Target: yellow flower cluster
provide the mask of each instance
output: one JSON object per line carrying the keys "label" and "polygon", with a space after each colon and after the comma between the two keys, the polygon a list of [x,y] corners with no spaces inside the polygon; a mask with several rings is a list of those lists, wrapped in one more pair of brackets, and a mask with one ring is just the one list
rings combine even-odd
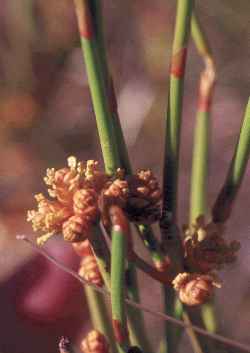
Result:
{"label": "yellow flower cluster", "polygon": [[43,232],[45,233],[36,240],[41,245],[55,234],[62,233],[64,240],[71,242],[79,242],[85,240],[89,234],[90,227],[101,218],[105,226],[109,226],[109,219],[108,212],[110,205],[115,204],[122,208],[132,222],[137,222],[152,223],[159,219],[160,215],[160,210],[159,203],[161,198],[161,194],[157,180],[150,170],[141,170],[137,174],[127,177],[121,169],[118,169],[115,175],[111,177],[99,170],[99,166],[97,161],[89,160],[85,163],[77,161],[76,157],[68,157],[68,167],[57,170],[53,168],[48,170],[44,180],[48,188],[48,194],[53,199],[47,199],[44,195],[40,194],[36,195],[35,198],[38,204],[37,210],[28,211],[27,220],[31,222],[34,230]]}
{"label": "yellow flower cluster", "polygon": [[66,241],[74,242],[83,241],[88,235],[89,226],[96,221],[99,215],[98,202],[98,196],[97,192],[102,188],[107,180],[106,174],[98,170],[98,162],[91,160],[87,161],[86,165],[82,162],[77,162],[76,157],[68,157],[68,167],[57,170],[53,168],[47,170],[47,174],[44,180],[49,188],[48,193],[53,200],[46,199],[46,197],[41,194],[35,196],[38,206],[37,212],[34,210],[28,211],[28,215],[27,220],[32,222],[33,229],[36,231],[42,231],[46,233],[37,239],[38,244],[42,245],[46,241],[53,235],[61,232]]}

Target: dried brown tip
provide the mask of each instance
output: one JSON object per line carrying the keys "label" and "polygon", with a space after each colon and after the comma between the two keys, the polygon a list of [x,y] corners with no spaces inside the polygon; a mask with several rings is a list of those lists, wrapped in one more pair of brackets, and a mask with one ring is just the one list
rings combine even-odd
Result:
{"label": "dried brown tip", "polygon": [[65,241],[72,242],[79,242],[83,241],[88,237],[91,225],[88,220],[87,220],[80,216],[76,215],[72,216],[68,220],[63,223],[62,230],[63,236]]}
{"label": "dried brown tip", "polygon": [[179,292],[179,299],[185,304],[189,306],[195,306],[203,304],[211,297],[213,293],[214,287],[220,287],[220,285],[215,279],[214,275],[210,275],[183,273],[179,273],[176,277],[172,282],[175,290]]}
{"label": "dried brown tip", "polygon": [[[79,272],[78,270],[79,275],[89,282],[101,287],[103,284],[103,280],[95,257],[88,240],[85,240],[82,245],[81,249],[84,254],[80,264]],[[83,246],[84,243],[84,248]]]}
{"label": "dried brown tip", "polygon": [[92,330],[92,331],[88,333],[88,334],[85,338],[81,343],[81,350],[85,353],[108,353],[109,351],[109,346],[105,336],[96,330]]}

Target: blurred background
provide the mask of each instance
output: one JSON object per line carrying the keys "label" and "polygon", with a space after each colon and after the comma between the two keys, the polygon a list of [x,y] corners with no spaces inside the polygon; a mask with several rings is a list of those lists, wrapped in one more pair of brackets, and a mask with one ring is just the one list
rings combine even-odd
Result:
{"label": "blurred background", "polygon": [[[0,353],[57,352],[57,343],[60,336],[67,335],[77,344],[88,327],[88,315],[81,286],[31,250],[27,244],[16,241],[16,234],[32,235],[31,225],[26,223],[26,210],[35,207],[33,194],[46,191],[42,180],[47,167],[61,167],[65,165],[67,156],[73,154],[82,159],[96,159],[102,161],[93,111],[78,36],[72,0],[2,0],[0,10],[0,232],[0,275],[1,325]],[[151,0],[117,1],[106,0],[105,5],[105,30],[110,66],[114,79],[121,120],[134,168],[152,168],[160,179],[163,159],[164,121],[168,84],[168,71],[173,34],[175,10],[175,1]],[[224,179],[233,152],[250,89],[249,59],[250,55],[250,0],[226,0],[205,2],[196,0],[196,9],[210,42],[217,66],[218,76],[212,113],[212,132],[209,187],[209,203],[212,204]],[[226,233],[229,239],[239,239],[242,243],[237,263],[221,273],[223,288],[217,291],[216,300],[221,332],[228,336],[250,343],[249,333],[250,321],[250,225],[249,221],[250,191],[249,186],[250,164]],[[188,58],[185,92],[182,141],[180,189],[180,222],[185,223],[188,218],[189,186],[193,130],[197,97],[197,85],[202,66],[202,62],[191,42]],[[77,268],[78,262],[70,247],[55,238],[46,245],[48,251],[72,268]],[[144,277],[140,275],[140,282],[143,288],[142,300],[152,308],[160,309],[160,290],[158,285],[150,282],[150,294]],[[158,342],[161,332],[162,322],[146,316],[152,342]],[[183,343],[179,352],[190,352],[189,341],[183,335]]]}

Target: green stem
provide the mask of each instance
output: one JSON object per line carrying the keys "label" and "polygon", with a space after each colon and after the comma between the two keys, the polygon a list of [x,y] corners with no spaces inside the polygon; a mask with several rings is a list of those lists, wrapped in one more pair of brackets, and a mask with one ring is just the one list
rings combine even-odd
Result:
{"label": "green stem", "polygon": [[[192,37],[195,43],[198,52],[202,58],[204,63],[204,68],[200,76],[198,99],[196,122],[194,136],[193,156],[191,181],[190,204],[190,225],[194,223],[199,216],[206,216],[207,210],[207,185],[208,171],[209,149],[210,113],[213,93],[216,76],[216,72],[211,50],[208,42],[196,15],[193,12],[191,27]],[[201,314],[204,324],[207,329],[211,328],[211,323],[215,324],[216,320],[213,304],[209,303],[201,306]],[[200,353],[202,349],[198,340],[194,334],[190,335],[192,342],[192,347]],[[206,341],[201,340],[202,347]],[[184,312],[183,314],[183,319],[187,319]]]}
{"label": "green stem", "polygon": [[237,144],[235,150],[225,182],[218,196],[212,211],[213,218],[214,222],[225,222],[229,218],[234,201],[239,191],[246,168],[248,161],[250,153],[250,100],[249,98],[245,112],[242,125]]}
{"label": "green stem", "polygon": [[105,79],[102,71],[102,67],[99,55],[96,33],[96,25],[95,27],[96,20],[93,13],[91,13],[90,0],[74,0],[75,4],[81,41],[90,88],[91,96],[95,113],[97,125],[106,171],[109,174],[113,174],[120,164],[120,160],[118,154],[117,142],[114,133],[114,129],[112,121],[112,115],[109,108],[107,93],[105,90]]}
{"label": "green stem", "polygon": [[[108,249],[104,246],[105,242],[102,236],[101,228],[94,227],[92,232],[91,241],[92,248],[94,253],[103,279],[106,287],[110,293],[111,287],[111,278],[109,270],[110,266],[110,255]],[[150,344],[144,331],[144,326],[143,317],[140,311],[132,307],[127,307],[128,320],[128,324],[129,338],[132,346],[136,346],[142,349],[146,353],[150,351]],[[127,289],[129,298],[138,303],[139,302],[139,298],[137,290],[137,282],[136,273],[132,264],[129,264],[129,271],[126,275],[127,283]],[[134,320],[135,316],[138,319]]]}
{"label": "green stem", "polygon": [[176,222],[177,204],[179,158],[181,122],[183,97],[184,79],[187,47],[190,33],[191,16],[194,2],[191,0],[178,0],[177,5],[176,21],[174,35],[170,74],[170,84],[168,100],[168,106],[166,118],[166,134],[164,166],[163,187],[164,194],[163,197],[163,212],[161,225],[163,229],[167,224]]}
{"label": "green stem", "polygon": [[112,318],[114,331],[116,340],[124,350],[126,352],[129,346],[128,340],[127,325],[126,317],[125,300],[125,270],[127,250],[128,236],[128,226],[126,223],[124,227],[125,218],[121,210],[121,209],[113,205],[110,209],[112,222],[112,239],[111,262],[111,298]]}
{"label": "green stem", "polygon": [[[131,171],[124,139],[122,132],[118,115],[116,101],[111,77],[110,77],[107,63],[104,39],[103,37],[102,22],[101,5],[99,0],[91,1],[75,0],[82,47],[85,59],[86,66],[90,87],[92,99],[96,117],[99,134],[104,160],[106,170],[109,174],[113,174],[118,167],[122,166],[127,172]],[[99,266],[101,259],[99,258]]]}
{"label": "green stem", "polygon": [[[178,0],[177,5],[176,19],[173,44],[170,74],[170,84],[168,98],[168,105],[166,119],[166,127],[165,150],[163,184],[163,202],[161,226],[163,243],[166,250],[176,271],[182,270],[182,249],[180,236],[177,227],[177,208],[178,186],[179,157],[180,143],[180,136],[182,112],[185,67],[186,63],[186,55],[190,32],[191,18],[194,2],[190,0]],[[165,329],[166,334],[165,339],[161,346],[161,352],[168,353],[176,352],[176,345],[178,342],[174,339],[176,332],[170,325],[166,324]],[[163,289],[165,311],[171,315],[175,314],[176,295],[172,289]]]}
{"label": "green stem", "polygon": [[217,325],[216,314],[214,305],[215,304],[211,301],[202,305],[201,310],[201,316],[205,327],[208,331],[212,333],[216,333],[218,324]]}
{"label": "green stem", "polygon": [[208,137],[209,131],[209,112],[198,111],[197,115],[194,140],[193,157],[192,168],[191,185],[190,208],[190,225],[196,220],[198,216],[205,215],[207,208],[207,187],[208,165],[208,145],[209,141]]}
{"label": "green stem", "polygon": [[104,37],[102,25],[102,9],[100,0],[92,0],[92,12],[95,13],[96,21],[96,31],[97,45],[98,53],[103,75],[104,79],[105,89],[107,94],[108,100],[109,109],[112,116],[112,121],[118,152],[120,159],[121,163],[121,167],[125,170],[126,174],[131,174],[132,170],[127,150],[124,136],[122,130],[118,113],[116,96],[115,93],[113,82],[108,65]]}
{"label": "green stem", "polygon": [[156,269],[161,272],[165,270],[168,264],[167,260],[163,254],[160,248],[160,246],[156,238],[155,238],[151,228],[147,225],[139,224],[141,225],[136,226],[136,228],[140,235],[141,240],[143,241],[144,245],[148,250],[150,254],[152,260]]}
{"label": "green stem", "polygon": [[[195,333],[192,329],[191,327],[190,327],[186,329],[186,330],[189,336],[189,338],[191,342],[192,348],[194,352],[195,353],[203,353],[203,351],[201,347],[199,342]],[[189,325],[192,324],[190,319],[186,311],[184,311],[182,315],[183,320],[185,323]]]}
{"label": "green stem", "polygon": [[196,15],[193,12],[191,26],[192,37],[195,43],[196,47],[204,62],[204,69],[200,76],[197,113],[194,139],[193,156],[192,169],[191,184],[190,207],[190,224],[194,223],[198,216],[206,214],[207,208],[207,187],[208,165],[209,140],[210,120],[210,110],[216,73],[211,51],[207,40]]}
{"label": "green stem", "polygon": [[[112,78],[108,67],[106,51],[104,38],[102,26],[102,12],[100,0],[93,0],[92,5],[92,13],[96,13],[96,34],[98,47],[98,51],[105,83],[105,89],[108,94],[108,99],[109,109],[112,115],[112,121],[114,128],[114,133],[117,145],[119,157],[120,157],[121,165],[127,175],[132,175],[132,169],[126,145],[124,136],[122,130],[118,113],[116,97]],[[153,260],[156,264],[160,266],[163,259],[159,246],[156,246],[157,241],[154,237],[152,230],[149,226],[142,225],[137,227],[137,231],[139,227],[139,232],[143,240],[144,244],[149,250]],[[144,234],[147,234],[147,239],[145,239]]]}
{"label": "green stem", "polygon": [[[145,332],[145,327],[144,323],[143,316],[140,311],[130,306],[127,307],[129,338],[132,346],[136,346],[140,348],[144,352],[142,353],[147,353],[151,352],[151,345]],[[133,264],[129,262],[126,274],[127,295],[130,299],[138,303],[140,302],[139,294],[137,289],[138,287],[137,273]]]}
{"label": "green stem", "polygon": [[[107,337],[109,341],[111,348],[112,352],[117,352],[117,347],[116,349],[115,342],[112,327],[110,323],[109,317],[106,306],[105,301],[102,294],[98,292],[94,289],[89,286],[85,286],[84,289],[87,300],[90,313],[91,320],[94,328],[99,331]],[[121,351],[118,353],[122,353]]]}

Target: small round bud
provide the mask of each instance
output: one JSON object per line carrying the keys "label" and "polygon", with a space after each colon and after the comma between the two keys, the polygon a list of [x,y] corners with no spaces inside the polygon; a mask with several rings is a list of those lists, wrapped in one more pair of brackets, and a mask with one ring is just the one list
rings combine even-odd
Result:
{"label": "small round bud", "polygon": [[73,199],[73,206],[75,214],[83,217],[90,222],[95,222],[99,214],[98,203],[97,205],[98,200],[98,196],[95,190],[90,188],[88,189],[81,189],[75,192]]}
{"label": "small round bud", "polygon": [[104,335],[99,332],[95,330],[91,330],[93,331],[89,332],[85,339],[81,342],[81,348],[83,352],[84,353],[107,353],[109,352],[109,348],[108,343]]}
{"label": "small round bud", "polygon": [[179,291],[179,297],[181,301],[185,304],[189,306],[193,306],[200,305],[204,303],[212,296],[213,292],[215,286],[220,287],[219,283],[215,281],[214,277],[212,275],[194,274],[196,273],[191,274],[187,273],[181,273],[172,281],[175,290]]}
{"label": "small round bud", "polygon": [[109,205],[114,204],[118,205],[123,208],[125,206],[128,199],[129,193],[128,185],[127,181],[119,179],[115,179],[114,181],[110,181],[106,183],[103,195],[105,199],[105,202]]}
{"label": "small round bud", "polygon": [[76,215],[74,215],[64,222],[62,228],[63,236],[65,241],[74,242],[79,242],[85,240],[88,236],[89,229],[90,227],[90,223],[80,216]]}
{"label": "small round bud", "polygon": [[85,242],[81,242],[81,250],[82,256],[83,256],[81,261],[80,266],[78,273],[82,277],[86,280],[96,285],[102,287],[103,283],[102,277],[95,257],[88,240],[83,241]]}
{"label": "small round bud", "polygon": [[131,221],[139,223],[145,223],[150,224],[155,222],[160,219],[161,214],[159,204],[161,197],[161,193],[158,182],[151,170],[141,170],[135,175],[130,176],[127,178],[129,187],[129,198],[126,207],[126,211]]}

